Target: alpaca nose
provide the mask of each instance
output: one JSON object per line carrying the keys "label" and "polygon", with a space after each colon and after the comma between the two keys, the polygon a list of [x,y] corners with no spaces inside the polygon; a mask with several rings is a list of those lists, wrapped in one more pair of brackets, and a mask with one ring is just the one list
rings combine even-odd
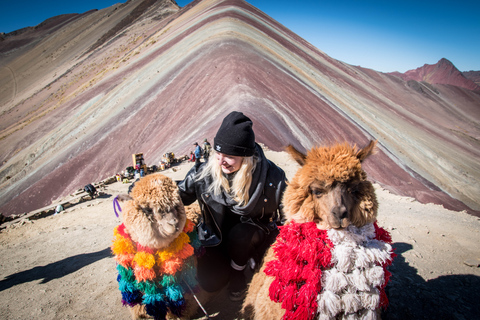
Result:
{"label": "alpaca nose", "polygon": [[331,212],[336,218],[340,220],[346,218],[347,216],[347,209],[344,205],[340,205],[338,206],[334,206],[336,207],[332,208]]}

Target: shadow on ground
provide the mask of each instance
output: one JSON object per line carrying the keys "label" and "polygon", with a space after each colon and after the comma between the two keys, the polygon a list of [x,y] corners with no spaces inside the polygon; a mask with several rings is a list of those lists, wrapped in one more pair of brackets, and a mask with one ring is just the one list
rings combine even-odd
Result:
{"label": "shadow on ground", "polygon": [[31,269],[19,272],[8,276],[3,280],[0,281],[0,291],[6,290],[17,285],[37,280],[42,280],[41,283],[46,283],[52,280],[61,278],[69,274],[76,272],[84,267],[100,260],[111,256],[111,248],[107,248],[100,251],[76,255],[44,266],[37,266]]}
{"label": "shadow on ground", "polygon": [[441,276],[437,278],[426,281],[419,275],[416,268],[410,266],[402,255],[405,252],[412,249],[412,245],[405,243],[394,243],[393,246],[397,255],[391,267],[392,276],[391,280],[386,289],[389,300],[389,307],[382,315],[382,319],[475,319],[479,319],[480,315],[480,277],[472,275],[457,275]]}

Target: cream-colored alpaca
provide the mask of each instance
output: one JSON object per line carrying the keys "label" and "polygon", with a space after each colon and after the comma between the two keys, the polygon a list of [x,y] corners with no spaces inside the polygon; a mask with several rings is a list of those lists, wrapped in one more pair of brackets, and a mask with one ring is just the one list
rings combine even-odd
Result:
{"label": "cream-colored alpaca", "polygon": [[129,195],[119,195],[118,199],[123,201],[122,224],[115,229],[114,233],[115,237],[112,250],[118,263],[117,268],[119,272],[119,286],[124,304],[130,307],[132,319],[149,318],[153,316],[163,318],[179,318],[188,319],[197,311],[197,305],[190,291],[191,286],[195,286],[196,262],[192,245],[195,238],[190,239],[200,212],[198,205],[185,208],[180,198],[177,186],[170,178],[160,174],[153,174],[145,177],[136,182]]}
{"label": "cream-colored alpaca", "polygon": [[[267,252],[260,270],[252,279],[242,309],[244,316],[248,319],[338,319],[379,318],[379,305],[385,302],[381,294],[385,284],[386,267],[378,266],[391,263],[392,251],[390,244],[375,238],[384,235],[375,224],[377,213],[377,202],[374,189],[361,166],[362,161],[372,154],[377,142],[371,141],[368,146],[360,150],[347,144],[339,144],[329,147],[319,147],[311,149],[305,155],[290,146],[286,149],[301,166],[287,187],[283,200],[284,210],[287,220],[286,226],[282,227],[276,242]],[[310,244],[315,250],[308,250]]]}

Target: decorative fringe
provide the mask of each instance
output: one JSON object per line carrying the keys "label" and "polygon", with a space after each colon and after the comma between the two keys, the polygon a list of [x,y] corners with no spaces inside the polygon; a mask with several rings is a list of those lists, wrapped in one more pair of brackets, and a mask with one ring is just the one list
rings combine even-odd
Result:
{"label": "decorative fringe", "polygon": [[322,269],[327,269],[330,265],[331,255],[330,251],[333,245],[328,238],[325,230],[319,230],[314,223],[308,223],[298,224],[294,222],[280,228],[280,233],[273,248],[277,258],[267,263],[265,270],[266,275],[275,277],[269,289],[269,295],[272,300],[281,304],[286,311],[284,319],[312,319],[315,315],[317,311],[317,306],[316,297],[321,288]]}
{"label": "decorative fringe", "polygon": [[[186,289],[182,286],[187,284],[194,289],[197,285],[195,263],[193,256],[200,246],[195,229],[195,225],[187,219],[182,233],[166,248],[162,250],[155,250],[133,242],[123,223],[114,229],[114,240],[111,248],[117,262],[119,288],[122,295],[122,301],[124,305],[133,306],[141,303],[145,305],[147,313],[155,319],[164,319],[169,311],[180,318],[185,308],[185,300],[184,296]],[[193,247],[190,242],[194,243]]]}
{"label": "decorative fringe", "polygon": [[294,222],[280,228],[280,233],[273,248],[277,259],[267,263],[264,273],[275,278],[269,289],[270,300],[280,303],[285,312],[283,319],[334,319],[340,317],[344,319],[376,319],[376,308],[388,306],[388,301],[384,289],[391,275],[386,268],[391,264],[395,255],[390,244],[391,238],[389,233],[375,224],[369,224],[361,228],[350,226],[345,230],[319,230],[314,222],[300,224]]}
{"label": "decorative fringe", "polygon": [[[377,315],[375,309],[388,306],[384,289],[388,281],[386,270],[387,266],[391,264],[395,255],[390,244],[391,238],[387,231],[378,227],[376,223],[357,228],[353,225],[344,230],[336,230],[332,229],[328,231],[328,236],[334,244],[332,251],[332,268],[326,273],[322,282],[324,289],[318,296],[319,306],[318,312],[326,311],[322,307],[333,303],[337,305],[339,297],[341,301],[340,309],[329,308],[326,319],[335,319],[341,314],[342,318],[353,319],[376,319]],[[345,277],[347,284],[339,279]]]}

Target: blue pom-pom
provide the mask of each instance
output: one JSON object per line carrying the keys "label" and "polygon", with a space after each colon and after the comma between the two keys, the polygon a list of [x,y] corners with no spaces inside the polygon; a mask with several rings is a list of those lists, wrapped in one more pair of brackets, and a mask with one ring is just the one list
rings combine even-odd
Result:
{"label": "blue pom-pom", "polygon": [[182,299],[175,301],[168,301],[168,303],[167,304],[170,311],[172,313],[178,317],[181,317],[183,312],[185,309],[186,303],[185,299],[182,298]]}
{"label": "blue pom-pom", "polygon": [[176,301],[182,299],[183,299],[183,293],[181,287],[177,286],[171,286],[165,288],[165,295],[168,300],[172,301]]}
{"label": "blue pom-pom", "polygon": [[124,304],[129,304],[127,305],[132,306],[138,304],[142,302],[142,294],[141,292],[136,290],[137,291],[129,292],[130,291],[121,292],[122,296],[122,300]]}
{"label": "blue pom-pom", "polygon": [[146,310],[147,314],[154,317],[155,320],[162,320],[166,319],[167,309],[166,303],[163,301],[155,301],[155,302],[147,304],[146,305]]}
{"label": "blue pom-pom", "polygon": [[139,291],[133,283],[130,283],[126,281],[122,280],[119,283],[119,290],[123,292],[130,292]]}
{"label": "blue pom-pom", "polygon": [[156,302],[164,302],[165,300],[164,295],[162,294],[145,294],[143,297],[143,304],[147,305],[148,304],[154,305]]}

